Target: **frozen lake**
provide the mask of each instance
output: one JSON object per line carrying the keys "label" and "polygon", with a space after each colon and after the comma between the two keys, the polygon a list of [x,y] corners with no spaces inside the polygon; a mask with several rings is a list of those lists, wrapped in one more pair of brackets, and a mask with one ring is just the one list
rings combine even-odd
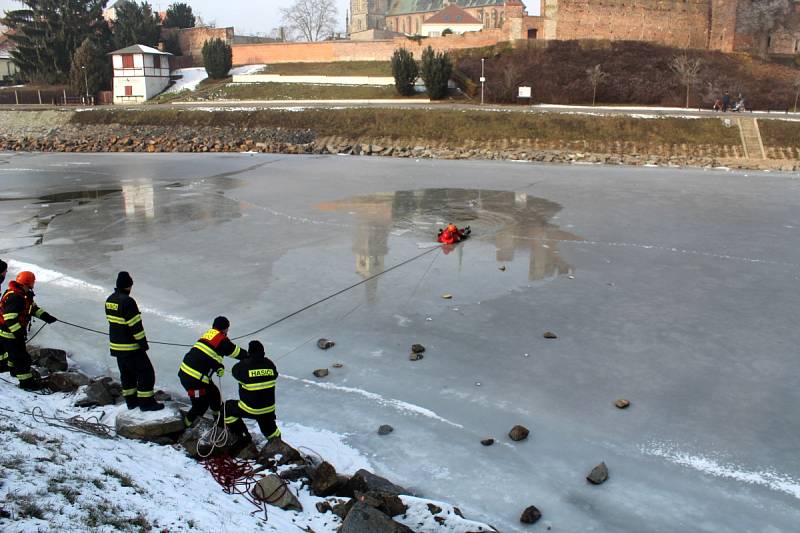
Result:
{"label": "frozen lake", "polygon": [[[535,165],[500,162],[448,162],[324,156],[133,154],[0,154],[0,257],[37,272],[37,302],[67,321],[105,330],[103,302],[119,270],[131,271],[149,339],[191,344],[219,313],[232,319],[231,336],[242,335],[427,250],[438,226],[450,221],[472,226],[475,237],[449,253],[436,250],[258,334],[284,377],[278,387],[278,418],[347,435],[346,441],[367,454],[378,472],[431,497],[448,500],[505,532],[552,527],[552,531],[795,531],[800,520],[800,373],[797,352],[800,341],[800,182],[795,175],[671,169]],[[67,347],[89,372],[117,372],[104,338],[60,324],[45,328],[36,343]],[[153,345],[158,387],[179,392],[176,371],[185,349]],[[602,460],[609,466],[611,480],[599,487],[586,484],[585,475]],[[543,511],[542,523],[526,528],[517,521],[522,510],[533,503]],[[512,443],[506,433],[517,423],[532,429],[528,441]],[[427,346],[424,360],[408,361],[413,342]],[[319,336],[337,341],[328,352],[315,347]],[[378,425],[392,424],[395,433],[380,438]],[[330,367],[328,378],[313,378],[312,370]],[[614,408],[616,398],[630,399],[630,409]],[[480,446],[486,436],[499,441],[492,447]],[[557,341],[541,337],[546,330],[558,333]],[[226,395],[236,392],[226,376]]]}

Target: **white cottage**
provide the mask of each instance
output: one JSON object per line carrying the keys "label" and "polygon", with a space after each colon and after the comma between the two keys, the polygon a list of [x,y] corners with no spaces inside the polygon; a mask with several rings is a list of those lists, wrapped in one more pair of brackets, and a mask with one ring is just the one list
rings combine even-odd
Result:
{"label": "white cottage", "polygon": [[141,103],[161,93],[168,85],[170,81],[170,73],[169,58],[171,54],[143,45],[133,45],[111,53],[113,68],[113,104],[134,104]]}
{"label": "white cottage", "polygon": [[454,3],[447,6],[423,22],[420,31],[421,35],[429,37],[437,37],[442,35],[445,30],[449,30],[454,34],[462,34],[468,32],[474,32],[481,31],[484,26],[482,22]]}

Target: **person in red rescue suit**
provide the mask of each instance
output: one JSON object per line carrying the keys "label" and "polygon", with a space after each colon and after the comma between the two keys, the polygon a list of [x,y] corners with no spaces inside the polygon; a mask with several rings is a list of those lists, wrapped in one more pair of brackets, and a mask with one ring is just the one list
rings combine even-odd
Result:
{"label": "person in red rescue suit", "polygon": [[179,369],[178,376],[182,385],[188,393],[191,403],[191,408],[184,416],[184,423],[186,427],[191,427],[198,418],[202,417],[210,407],[215,420],[221,407],[221,398],[220,391],[211,380],[211,376],[215,373],[221,377],[224,373],[223,357],[227,356],[235,359],[247,357],[248,352],[233,343],[227,336],[230,323],[226,317],[221,316],[214,319],[212,327],[201,336],[184,357]]}
{"label": "person in red rescue suit", "polygon": [[139,407],[141,411],[157,411],[164,408],[164,404],[157,402],[154,397],[155,372],[147,354],[149,347],[140,312],[136,302],[130,295],[133,281],[129,273],[124,271],[118,274],[114,293],[109,296],[105,303],[105,310],[109,328],[110,354],[117,359],[123,393],[128,409]]}
{"label": "person in red rescue suit", "polygon": [[235,364],[232,369],[232,374],[239,384],[239,400],[229,400],[225,402],[224,411],[225,416],[224,422],[232,433],[241,439],[236,446],[244,446],[253,440],[242,418],[247,418],[256,420],[262,433],[268,440],[280,439],[281,433],[276,424],[275,387],[279,373],[274,363],[266,357],[263,345],[258,341],[250,341],[248,348],[249,357]]}
{"label": "person in red rescue suit", "polygon": [[451,223],[438,233],[437,242],[444,244],[456,244],[467,238],[471,233],[470,227],[468,226],[463,229],[458,229],[456,225]]}
{"label": "person in red rescue suit", "polygon": [[0,299],[0,336],[3,342],[4,352],[8,354],[7,363],[12,375],[18,379],[20,387],[27,390],[34,390],[41,387],[39,376],[31,368],[31,357],[26,348],[27,335],[32,317],[38,318],[51,325],[58,320],[35,304],[33,290],[35,282],[35,275],[27,270],[19,273],[15,280],[10,282],[8,288]]}

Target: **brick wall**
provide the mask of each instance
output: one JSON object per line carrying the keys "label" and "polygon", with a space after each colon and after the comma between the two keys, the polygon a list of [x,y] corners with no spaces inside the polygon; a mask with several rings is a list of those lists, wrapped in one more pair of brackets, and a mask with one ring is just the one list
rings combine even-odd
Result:
{"label": "brick wall", "polygon": [[[554,21],[554,34],[547,37],[564,40],[575,39],[646,40],[678,47],[704,48],[708,46],[709,29],[711,24],[711,0],[603,0],[546,0],[544,13]],[[724,0],[730,4],[735,0]]]}
{"label": "brick wall", "polygon": [[415,57],[421,57],[423,49],[430,45],[435,49],[443,51],[491,46],[508,39],[505,31],[497,29],[466,34],[424,39],[420,43],[406,38],[376,41],[328,41],[312,43],[278,43],[233,45],[233,64],[238,65],[258,63],[319,62],[352,61],[382,61],[389,60],[396,49],[403,47],[414,53]]}
{"label": "brick wall", "polygon": [[208,40],[218,38],[223,39],[227,44],[232,44],[234,39],[234,27],[221,28],[197,27],[195,28],[175,29],[171,28],[162,30],[162,39],[171,34],[177,34],[179,44],[183,55],[191,57],[194,62],[198,64],[202,64],[202,48],[204,43]]}

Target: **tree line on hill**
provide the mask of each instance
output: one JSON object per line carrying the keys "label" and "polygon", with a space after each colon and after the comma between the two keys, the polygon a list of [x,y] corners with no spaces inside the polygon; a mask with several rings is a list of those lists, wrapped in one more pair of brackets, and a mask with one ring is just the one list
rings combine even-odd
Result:
{"label": "tree line on hill", "polygon": [[[107,54],[112,51],[136,44],[156,47],[161,39],[161,28],[186,28],[195,26],[196,18],[188,4],[181,2],[170,4],[163,18],[146,2],[123,1],[114,3],[115,17],[112,22],[103,17],[109,0],[20,0],[25,8],[5,11],[0,22],[9,29],[9,38],[14,46],[10,54],[24,80],[49,84],[70,84],[76,92],[93,94],[110,86],[112,74],[111,62]],[[166,39],[167,51],[176,52],[177,40]]]}

